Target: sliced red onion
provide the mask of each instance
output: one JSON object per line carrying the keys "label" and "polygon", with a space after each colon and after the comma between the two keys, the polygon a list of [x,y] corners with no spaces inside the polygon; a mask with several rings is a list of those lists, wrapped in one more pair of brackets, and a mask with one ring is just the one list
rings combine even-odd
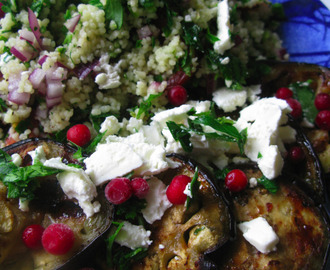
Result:
{"label": "sliced red onion", "polygon": [[25,92],[21,93],[17,91],[13,91],[8,93],[8,100],[16,104],[21,105],[26,104],[28,103],[30,98],[30,94]]}
{"label": "sliced red onion", "polygon": [[62,81],[56,81],[52,80],[54,81],[47,81],[47,88],[46,97],[50,99],[61,97],[62,97],[64,86],[61,82]]}
{"label": "sliced red onion", "polygon": [[33,70],[29,77],[29,81],[30,81],[33,87],[33,88],[37,89],[39,88],[41,84],[44,80],[46,76],[46,75],[45,71],[39,68]]}
{"label": "sliced red onion", "polygon": [[42,41],[41,39],[42,35],[40,31],[40,27],[36,16],[33,11],[29,8],[28,9],[28,15],[29,25],[32,31],[35,36],[38,43],[41,49],[42,47],[43,49],[42,45]]}
{"label": "sliced red onion", "polygon": [[47,85],[45,81],[43,81],[37,89],[39,94],[42,94],[40,95],[45,96],[47,92]]}
{"label": "sliced red onion", "polygon": [[28,31],[27,29],[23,29],[19,31],[19,33],[20,39],[25,40],[31,44],[32,46],[36,40],[35,36],[34,35],[31,31]]}
{"label": "sliced red onion", "polygon": [[67,20],[64,24],[67,29],[71,32],[73,33],[80,19],[81,15],[79,14]]}
{"label": "sliced red onion", "polygon": [[69,70],[69,68],[62,63],[58,61],[55,63],[55,67],[58,68],[56,67],[61,67],[67,70]]}
{"label": "sliced red onion", "polygon": [[12,74],[8,79],[8,92],[9,90],[8,96],[8,100],[16,104],[21,105],[29,103],[30,95],[29,93],[22,93],[18,92],[19,88],[20,78],[20,74]]}
{"label": "sliced red onion", "polygon": [[147,25],[148,26],[144,26],[137,30],[137,32],[140,40],[141,39],[142,39],[152,36],[153,34],[149,26]]}
{"label": "sliced red onion", "polygon": [[26,51],[22,51],[18,50],[14,45],[10,50],[11,53],[16,57],[23,62],[26,62],[32,59],[33,55],[34,55],[33,52]]}
{"label": "sliced red onion", "polygon": [[47,108],[49,108],[49,109],[61,103],[62,99],[61,95],[60,97],[54,98],[48,98],[47,96],[46,101]]}
{"label": "sliced red onion", "polygon": [[47,55],[43,55],[38,61],[38,64],[42,66],[44,62],[45,62],[48,57]]}
{"label": "sliced red onion", "polygon": [[180,70],[179,70],[168,79],[167,84],[167,88],[170,88],[176,85],[184,85],[190,78],[184,71]]}
{"label": "sliced red onion", "polygon": [[82,80],[86,78],[93,70],[99,63],[99,60],[95,60],[95,61],[85,64],[79,66],[74,69],[74,72],[79,79]]}
{"label": "sliced red onion", "polygon": [[55,67],[55,66],[46,71],[46,76],[47,82],[48,84],[48,81],[61,81],[66,79],[67,77],[67,73],[68,73],[67,69],[60,67]]}

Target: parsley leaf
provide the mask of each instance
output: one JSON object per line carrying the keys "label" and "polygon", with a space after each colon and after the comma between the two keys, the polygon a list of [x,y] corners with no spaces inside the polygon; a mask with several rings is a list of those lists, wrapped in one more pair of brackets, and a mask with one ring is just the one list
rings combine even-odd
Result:
{"label": "parsley leaf", "polygon": [[8,13],[12,12],[16,13],[18,11],[17,9],[17,5],[15,0],[4,0],[0,1],[0,3],[2,3],[3,4],[1,8],[3,12]]}
{"label": "parsley leaf", "polygon": [[105,13],[105,17],[108,22],[109,22],[112,20],[116,23],[117,27],[117,29],[121,29],[123,23],[124,9],[122,5],[121,0],[107,0],[106,3],[106,5],[104,7]]}
{"label": "parsley leaf", "polygon": [[31,6],[31,9],[32,11],[38,13],[36,14],[40,14],[41,10],[46,7],[50,7],[51,3],[50,4],[50,0],[34,0]]}
{"label": "parsley leaf", "polygon": [[263,176],[259,178],[258,177],[257,182],[266,188],[269,192],[274,194],[275,193],[277,192],[279,187],[278,187],[277,183],[273,180],[269,180],[267,177]]}
{"label": "parsley leaf", "polygon": [[139,4],[143,7],[147,9],[150,9],[154,7],[155,5],[154,0],[139,0]]}
{"label": "parsley leaf", "polygon": [[182,147],[185,152],[192,152],[193,148],[193,146],[190,140],[191,136],[190,132],[189,134],[189,129],[185,127],[185,126],[181,124],[177,124],[173,121],[167,121],[166,124],[170,131],[175,141],[179,141]]}
{"label": "parsley leaf", "polygon": [[318,112],[314,104],[315,94],[311,87],[310,88],[311,81],[307,81],[305,82],[298,82],[294,83],[289,86],[292,90],[295,98],[299,101],[302,107],[302,110],[304,115],[309,122],[313,123],[315,119]]}
{"label": "parsley leaf", "polygon": [[198,166],[197,168],[196,166],[194,175],[190,183],[190,190],[192,197],[188,196],[187,197],[185,205],[187,210],[190,206],[192,201],[193,200],[195,199],[199,188],[200,182],[198,180]]}
{"label": "parsley leaf", "polygon": [[141,214],[141,210],[145,208],[147,204],[145,199],[138,199],[134,197],[132,197],[127,201],[121,204],[116,206],[116,214],[118,218],[127,220],[133,222],[137,221],[139,214]]}
{"label": "parsley leaf", "polygon": [[55,174],[61,172],[62,170],[46,167],[42,163],[37,161],[36,163],[30,166],[24,167],[18,167],[13,163],[11,161],[11,157],[6,153],[0,149],[0,174],[1,180],[7,188],[7,197],[10,198],[18,198],[18,197],[30,200],[34,198],[34,192],[39,185],[39,177],[47,176]]}
{"label": "parsley leaf", "polygon": [[89,3],[89,4],[97,7],[101,9],[103,9],[103,5],[100,0],[90,0]]}
{"label": "parsley leaf", "polygon": [[149,97],[140,104],[138,111],[135,116],[134,111],[135,111],[137,107],[133,108],[131,114],[132,116],[138,118],[136,119],[141,119],[142,115],[143,116],[147,118],[149,118],[153,115],[150,113],[150,109],[152,106],[152,101],[153,101],[162,95],[164,93],[161,93],[157,94],[153,94],[149,95]]}
{"label": "parsley leaf", "polygon": [[174,24],[173,17],[177,16],[177,12],[176,12],[172,9],[171,9],[169,4],[166,0],[164,3],[165,4],[166,20],[167,23],[165,27],[163,27],[163,30],[165,37],[168,37],[170,34],[172,30]]}
{"label": "parsley leaf", "polygon": [[123,222],[117,223],[119,222],[112,222],[112,224],[117,226],[117,228],[113,234],[106,239],[107,249],[107,264],[110,268],[111,267],[113,266],[112,253],[112,249],[115,239],[119,233],[124,224]]}
{"label": "parsley leaf", "polygon": [[0,112],[5,112],[5,111],[8,107],[4,100],[1,98],[0,99]]}

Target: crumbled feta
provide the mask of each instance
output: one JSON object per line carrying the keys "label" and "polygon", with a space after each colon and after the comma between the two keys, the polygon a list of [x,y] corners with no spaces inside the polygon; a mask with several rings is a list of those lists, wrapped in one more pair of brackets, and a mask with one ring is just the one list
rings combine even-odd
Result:
{"label": "crumbled feta", "polygon": [[141,128],[143,124],[143,120],[142,119],[138,119],[133,117],[131,117],[128,122],[126,128],[130,133],[134,133],[138,132]]}
{"label": "crumbled feta", "polygon": [[159,244],[159,249],[161,249],[161,250],[165,248],[166,247],[162,244]]}
{"label": "crumbled feta", "polygon": [[217,18],[217,22],[218,30],[217,37],[220,39],[214,43],[214,50],[218,53],[222,55],[226,50],[230,49],[233,45],[231,41],[230,32],[232,27],[230,23],[230,8],[228,2],[228,0],[222,0],[218,5]]}
{"label": "crumbled feta", "polygon": [[12,161],[15,165],[19,167],[22,163],[22,157],[17,153],[15,153],[11,155]]}
{"label": "crumbled feta", "polygon": [[57,178],[60,185],[63,191],[68,197],[70,199],[75,198],[78,202],[79,205],[83,210],[87,218],[91,216],[95,213],[99,212],[100,208],[99,202],[92,202],[97,195],[96,187],[88,176],[83,169],[72,167],[67,165],[62,162],[60,157],[56,157],[45,161],[44,165],[50,167],[60,169],[65,171],[57,174]]}
{"label": "crumbled feta", "polygon": [[213,100],[218,107],[224,110],[224,112],[231,112],[237,109],[237,107],[241,107],[245,104],[247,97],[247,92],[244,90],[239,91],[237,90],[233,90],[225,88],[221,88],[213,93]]}
{"label": "crumbled feta", "polygon": [[84,160],[86,167],[86,172],[91,178],[95,185],[100,185],[116,177],[124,175],[140,167],[143,163],[143,161],[139,155],[135,152],[131,146],[125,143],[117,142],[111,142],[113,143],[99,144],[97,147],[95,152],[89,157]]}
{"label": "crumbled feta", "polygon": [[110,56],[107,54],[105,54],[100,57],[99,64],[93,70],[100,73],[95,77],[95,83],[97,83],[100,89],[110,89],[118,87],[121,83],[120,81],[120,77],[118,73],[120,70],[121,61],[120,61],[114,66],[110,65],[109,62]]}
{"label": "crumbled feta", "polygon": [[19,198],[19,209],[24,212],[30,211],[29,210],[29,200],[27,200],[24,198]]}
{"label": "crumbled feta", "polygon": [[149,191],[145,199],[147,202],[147,206],[141,211],[143,215],[143,216],[148,223],[151,224],[155,221],[161,219],[167,209],[172,205],[167,198],[166,193],[166,186],[162,181],[155,177],[153,177],[148,181],[149,187]]}
{"label": "crumbled feta", "polygon": [[258,100],[249,106],[241,110],[239,118],[235,125],[239,131],[248,128],[247,132],[248,134],[247,141],[244,148],[245,154],[253,161],[257,162],[260,169],[267,178],[272,179],[280,175],[284,162],[280,151],[283,147],[284,142],[293,138],[294,132],[289,128],[283,128],[282,136],[278,129],[287,123],[288,119],[287,114],[292,110],[285,100],[274,98],[267,98]]}
{"label": "crumbled feta", "polygon": [[259,99],[259,95],[260,95],[262,91],[261,89],[261,85],[252,85],[247,87],[247,92],[248,100],[251,104],[252,103],[258,100]]}
{"label": "crumbled feta", "polygon": [[188,183],[185,188],[183,192],[188,197],[192,198],[191,187],[191,183]]}
{"label": "crumbled feta", "polygon": [[38,146],[35,150],[31,151],[28,152],[28,155],[30,155],[32,159],[32,164],[35,164],[36,160],[38,160],[42,163],[44,163],[46,160],[46,155],[45,153],[42,145]]}
{"label": "crumbled feta", "polygon": [[238,228],[242,231],[244,238],[261,252],[266,254],[272,251],[276,250],[276,246],[279,241],[278,237],[271,226],[268,223],[266,219],[262,217],[259,217],[249,221],[238,224]]}
{"label": "crumbled feta", "polygon": [[147,248],[152,242],[149,238],[151,234],[151,231],[147,230],[146,231],[142,225],[137,226],[130,223],[126,221],[123,221],[123,226],[119,232],[114,241],[122,246],[125,246],[133,250],[137,248],[142,247]]}
{"label": "crumbled feta", "polygon": [[106,117],[104,121],[102,123],[99,132],[102,133],[106,132],[105,135],[105,136],[117,134],[119,131],[121,127],[117,118],[116,117],[111,115],[111,116]]}
{"label": "crumbled feta", "polygon": [[251,177],[249,180],[250,189],[251,188],[253,188],[257,186],[258,184],[257,179],[255,177]]}

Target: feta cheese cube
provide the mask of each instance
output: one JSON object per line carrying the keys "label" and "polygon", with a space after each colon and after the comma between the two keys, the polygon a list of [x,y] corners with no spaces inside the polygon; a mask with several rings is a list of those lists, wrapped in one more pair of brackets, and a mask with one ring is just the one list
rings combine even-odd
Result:
{"label": "feta cheese cube", "polygon": [[162,181],[155,177],[153,177],[148,181],[149,187],[149,191],[145,199],[147,202],[147,206],[141,211],[143,215],[143,216],[148,223],[151,224],[155,221],[161,219],[167,209],[172,205],[168,199],[167,200],[166,190],[166,186]]}
{"label": "feta cheese cube", "polygon": [[219,108],[223,109],[225,113],[226,112],[231,112],[237,109],[237,107],[241,107],[245,104],[247,97],[247,92],[244,90],[239,91],[237,90],[233,90],[225,88],[221,88],[213,93],[213,100]]}
{"label": "feta cheese cube", "polygon": [[276,250],[276,246],[280,240],[276,234],[273,229],[268,223],[266,219],[262,217],[259,217],[249,221],[238,224],[238,228],[242,231],[244,237],[249,243],[255,247],[261,252],[266,254],[272,251]]}
{"label": "feta cheese cube", "polygon": [[122,246],[125,246],[133,250],[140,247],[144,247],[147,248],[152,242],[149,238],[151,234],[151,231],[147,230],[146,231],[142,225],[137,226],[130,223],[126,221],[123,221],[124,224],[114,241]]}

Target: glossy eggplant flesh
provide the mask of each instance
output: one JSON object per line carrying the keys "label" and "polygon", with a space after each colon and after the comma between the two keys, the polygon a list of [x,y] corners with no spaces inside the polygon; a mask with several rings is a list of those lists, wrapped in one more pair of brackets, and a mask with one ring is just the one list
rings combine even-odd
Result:
{"label": "glossy eggplant flesh", "polygon": [[[13,269],[17,270],[24,269],[74,269],[85,257],[90,248],[93,248],[109,228],[111,224],[113,215],[113,206],[109,204],[103,195],[99,195],[96,199],[101,203],[101,211],[88,218],[86,216],[75,200],[69,199],[63,192],[57,180],[55,175],[44,177],[40,180],[40,185],[35,192],[35,198],[29,202],[29,211],[20,211],[18,199],[7,199],[7,188],[0,181],[0,269]],[[75,240],[73,248],[66,255],[54,255],[47,253],[44,249],[32,250],[25,247],[21,238],[23,230],[28,226],[32,224],[40,224],[45,228],[53,223],[63,223],[68,225],[74,232]],[[54,157],[62,157],[63,162],[78,163],[73,157],[74,150],[67,146],[50,140],[34,139],[19,142],[2,149],[11,155],[15,153],[20,154],[23,160],[23,166],[27,166],[31,164],[31,158],[27,153],[42,145],[48,159]],[[104,194],[103,191],[98,194]]]}
{"label": "glossy eggplant flesh", "polygon": [[[227,205],[224,199],[207,173],[198,165],[199,172],[198,175],[199,188],[195,198],[188,209],[185,205],[173,205],[167,210],[161,220],[154,222],[149,229],[152,231],[151,238],[154,241],[148,250],[148,254],[140,263],[134,263],[131,269],[209,269],[208,265],[213,265],[205,258],[206,254],[210,254],[217,251],[230,237],[233,227],[233,221]],[[192,178],[197,165],[190,160],[178,155],[170,155],[172,160],[181,164],[178,168],[168,170],[157,177],[168,185],[174,176],[184,174]],[[165,248],[159,249],[160,244]]]}
{"label": "glossy eggplant flesh", "polygon": [[[325,214],[302,190],[292,183],[288,176],[283,175],[275,181],[278,181],[279,189],[274,195],[261,186],[246,189],[242,192],[232,195],[234,213],[237,223],[248,221],[261,216],[264,217],[273,228],[279,238],[279,242],[276,247],[276,250],[266,254],[260,252],[243,238],[241,230],[237,230],[237,236],[236,240],[228,244],[220,251],[218,265],[220,269],[288,269],[292,270],[297,269],[319,270],[324,266],[329,240],[329,228],[328,223],[325,219]],[[261,173],[256,167],[250,166],[239,167],[246,173],[249,178],[254,177],[261,177]]]}

